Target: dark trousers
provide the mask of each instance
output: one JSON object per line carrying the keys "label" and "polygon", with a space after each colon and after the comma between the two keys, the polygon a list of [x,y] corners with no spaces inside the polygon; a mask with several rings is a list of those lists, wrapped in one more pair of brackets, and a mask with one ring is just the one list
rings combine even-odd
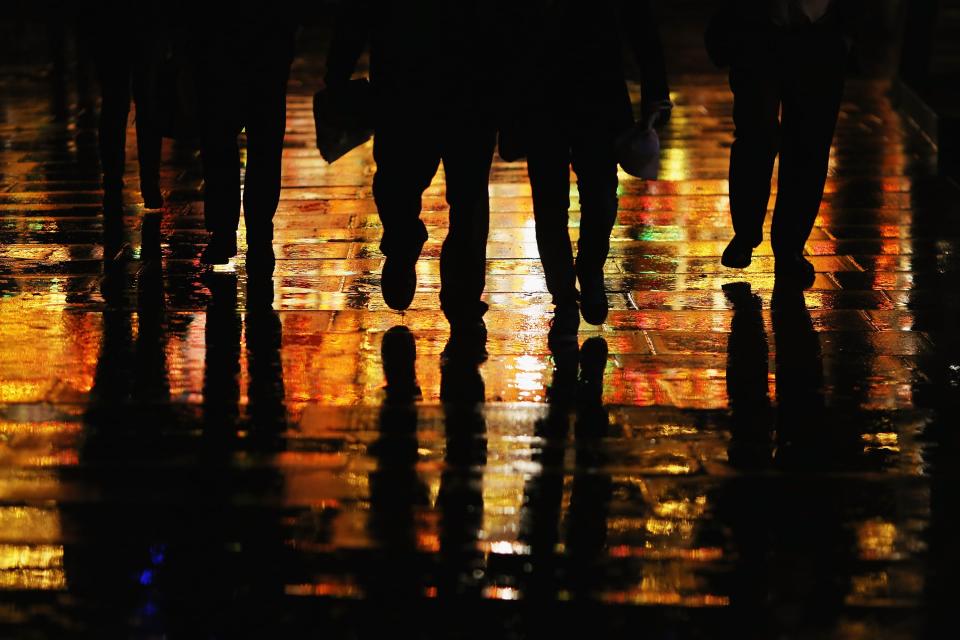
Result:
{"label": "dark trousers", "polygon": [[480,300],[485,286],[486,248],[489,225],[488,181],[495,141],[495,131],[492,124],[484,123],[431,132],[432,125],[423,121],[419,126],[409,119],[377,124],[374,142],[374,157],[377,167],[373,183],[373,193],[383,229],[381,251],[388,257],[418,256],[427,236],[427,230],[420,218],[423,192],[428,188],[442,161],[446,183],[446,199],[449,206],[449,229],[441,251],[441,308],[449,321],[480,319],[488,306]]}
{"label": "dark trousers", "polygon": [[528,156],[528,171],[531,184],[537,243],[548,289],[555,305],[575,303],[578,299],[574,261],[568,227],[568,219],[571,164],[576,175],[580,201],[581,218],[577,260],[577,268],[602,268],[609,250],[609,240],[616,218],[618,206],[617,190],[618,186],[617,166],[613,135],[599,127],[592,128],[583,127],[565,134],[563,126],[548,126],[532,133]]}
{"label": "dark trousers", "polygon": [[141,188],[156,185],[158,181],[161,150],[161,136],[158,113],[158,87],[157,76],[161,57],[160,40],[157,33],[139,28],[135,34],[119,33],[103,29],[96,31],[94,46],[96,68],[101,90],[101,107],[99,121],[99,149],[103,174],[103,187],[105,191],[118,191],[122,189],[126,157],[125,151],[131,92],[136,108],[136,129]]}
{"label": "dark trousers", "polygon": [[204,200],[205,224],[208,231],[218,234],[232,234],[238,230],[241,202],[239,134],[245,128],[247,147],[243,199],[243,207],[248,243],[272,241],[272,220],[279,203],[281,184],[281,160],[286,121],[286,90],[294,52],[293,31],[287,28],[227,29],[208,35],[202,50],[197,78],[201,107],[201,152],[205,185]]}
{"label": "dark trousers", "polygon": [[827,26],[807,28],[801,32],[770,34],[768,50],[738,57],[731,68],[730,82],[734,97],[735,140],[731,151],[730,174],[730,203],[733,227],[737,237],[755,247],[760,244],[771,188],[770,184],[776,155],[780,156],[778,187],[771,238],[775,256],[801,252],[814,224],[822,198],[827,173],[830,150],[843,92],[846,49],[839,31]]}

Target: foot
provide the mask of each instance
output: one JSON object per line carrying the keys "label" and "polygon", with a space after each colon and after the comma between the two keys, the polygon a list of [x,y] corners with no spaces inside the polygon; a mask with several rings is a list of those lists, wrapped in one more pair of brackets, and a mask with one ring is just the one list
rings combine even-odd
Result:
{"label": "foot", "polygon": [[487,356],[486,346],[487,338],[487,328],[482,318],[466,320],[450,320],[450,337],[442,355],[446,359],[452,358],[462,361],[481,362],[485,360]]}
{"label": "foot", "polygon": [[798,253],[775,257],[775,285],[796,287],[802,289],[807,289],[813,286],[815,279],[815,268],[808,260]]}
{"label": "foot", "polygon": [[227,233],[212,233],[209,240],[208,244],[203,251],[200,257],[201,264],[210,265],[223,265],[228,263],[230,259],[237,255],[237,248],[236,235]]}
{"label": "foot", "polygon": [[721,263],[724,267],[736,269],[743,269],[747,267],[751,264],[753,247],[734,236],[725,249],[721,258]]}
{"label": "foot", "polygon": [[381,281],[381,289],[384,300],[391,309],[398,311],[405,311],[413,301],[417,286],[416,264],[418,257],[394,256],[386,259],[383,267]]}
{"label": "foot", "polygon": [[557,306],[554,311],[554,316],[550,322],[550,328],[548,336],[548,343],[552,349],[576,346],[580,320],[580,311],[575,303]]}
{"label": "foot", "polygon": [[158,184],[152,183],[154,184],[141,184],[141,192],[144,202],[144,207],[147,209],[161,209],[164,205],[164,200]]}
{"label": "foot", "polygon": [[608,346],[605,339],[599,336],[595,336],[585,341],[580,351],[580,374],[578,400],[582,403],[601,403],[603,387],[603,375],[606,367],[608,355]]}
{"label": "foot", "polygon": [[603,269],[603,262],[599,266],[582,268],[578,265],[578,279],[580,286],[580,309],[584,320],[588,323],[594,325],[601,325],[606,320],[608,313],[608,302],[605,289]]}

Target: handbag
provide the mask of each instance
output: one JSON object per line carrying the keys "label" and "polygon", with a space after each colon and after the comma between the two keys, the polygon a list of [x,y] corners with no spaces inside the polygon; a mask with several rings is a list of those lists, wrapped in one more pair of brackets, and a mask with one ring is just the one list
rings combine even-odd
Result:
{"label": "handbag", "polygon": [[316,145],[325,162],[332,163],[366,142],[373,136],[373,99],[371,85],[367,79],[356,79],[350,81],[341,88],[323,90],[316,93],[313,100],[313,111],[316,130]]}
{"label": "handbag", "polygon": [[659,137],[654,127],[655,122],[659,116],[659,112],[654,112],[643,122],[637,123],[628,129],[617,138],[616,143],[617,162],[625,172],[634,177],[649,180],[657,180],[660,167],[660,148]]}

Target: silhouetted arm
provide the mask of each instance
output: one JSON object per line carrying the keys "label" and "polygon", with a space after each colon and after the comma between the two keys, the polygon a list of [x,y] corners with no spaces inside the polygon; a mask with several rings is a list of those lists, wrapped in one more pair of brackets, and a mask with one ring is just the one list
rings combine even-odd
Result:
{"label": "silhouetted arm", "polygon": [[348,83],[367,44],[371,30],[371,16],[369,0],[346,0],[338,13],[330,47],[328,51],[325,78],[325,83],[328,88],[342,87]]}
{"label": "silhouetted arm", "polygon": [[658,126],[664,124],[669,120],[671,108],[669,85],[662,41],[653,0],[618,0],[618,11],[622,31],[640,69],[641,93],[641,113],[644,121],[654,114],[658,114]]}

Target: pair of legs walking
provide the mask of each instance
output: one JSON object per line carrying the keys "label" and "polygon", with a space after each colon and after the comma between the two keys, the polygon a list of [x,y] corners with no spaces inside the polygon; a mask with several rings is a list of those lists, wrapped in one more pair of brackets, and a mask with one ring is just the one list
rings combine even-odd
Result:
{"label": "pair of legs walking", "polygon": [[[130,29],[135,30],[136,42],[126,42],[131,36],[99,26],[94,32],[96,39],[94,46],[95,62],[101,93],[98,139],[103,177],[104,207],[110,214],[122,210],[122,195],[126,158],[126,134],[132,93],[136,109],[136,130],[141,194],[147,209],[162,208],[163,200],[159,187],[159,171],[161,152],[161,135],[158,113],[158,72],[161,56],[161,41],[156,28],[149,25],[128,25]],[[123,38],[128,47],[117,47],[117,36]]]}
{"label": "pair of legs walking", "polygon": [[[618,206],[617,190],[618,186],[617,165],[613,136],[604,128],[605,122],[590,126],[568,128],[549,126],[538,131],[532,136],[528,159],[528,170],[532,191],[537,243],[548,289],[555,305],[555,316],[550,339],[576,338],[581,310],[585,320],[592,324],[602,324],[607,315],[608,305],[604,286],[603,269],[609,250],[609,240],[616,218]],[[568,228],[569,219],[570,166],[576,172],[581,214],[577,255],[574,259]],[[580,293],[576,286],[579,279]]]}
{"label": "pair of legs walking", "polygon": [[422,197],[442,163],[446,181],[446,199],[449,205],[449,230],[441,251],[441,308],[453,329],[482,327],[482,317],[488,307],[481,299],[485,284],[486,248],[489,224],[488,181],[495,141],[495,131],[492,125],[481,121],[457,127],[439,127],[429,122],[400,118],[387,120],[384,116],[379,124],[374,142],[374,156],[377,166],[373,184],[373,193],[383,228],[383,235],[380,247],[386,259],[383,271],[382,288],[384,299],[391,308],[404,311],[411,304],[416,288],[415,266],[427,237],[427,230],[421,219]]}
{"label": "pair of legs walking", "polygon": [[282,149],[286,124],[286,89],[293,56],[293,30],[278,28],[252,31],[248,34],[237,34],[227,31],[210,38],[200,66],[199,82],[202,126],[201,147],[205,185],[204,202],[205,224],[212,237],[201,259],[208,264],[224,264],[237,253],[237,233],[240,217],[241,201],[239,133],[246,130],[247,153],[243,192],[243,211],[247,232],[248,264],[262,258],[272,266],[273,219],[280,198]]}
{"label": "pair of legs walking", "polygon": [[743,268],[750,264],[753,249],[760,245],[771,189],[770,185],[776,156],[780,157],[778,192],[773,217],[771,237],[778,274],[796,279],[807,287],[813,282],[813,266],[802,257],[803,249],[818,214],[827,175],[830,150],[843,92],[846,46],[838,30],[828,25],[815,25],[793,32],[785,32],[772,36],[772,54],[733,62],[729,80],[734,94],[735,140],[731,151],[730,174],[730,206],[735,235],[721,260],[726,267]]}

